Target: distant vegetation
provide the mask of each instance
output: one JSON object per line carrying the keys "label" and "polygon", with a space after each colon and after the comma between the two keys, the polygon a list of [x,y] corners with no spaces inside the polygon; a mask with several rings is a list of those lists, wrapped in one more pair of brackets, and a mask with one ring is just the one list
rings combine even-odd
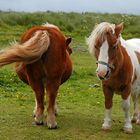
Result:
{"label": "distant vegetation", "polygon": [[[81,42],[85,37],[86,35],[87,37],[92,30],[95,24],[98,23],[105,21],[113,23],[117,23],[124,22],[124,26],[123,37],[126,39],[134,37],[140,37],[140,16],[129,15],[121,14],[111,14],[85,13],[75,13],[73,12],[69,13],[65,13],[61,12],[57,13],[48,11],[46,12],[27,13],[21,12],[23,13],[8,11],[10,12],[2,12],[1,10],[0,15],[0,36],[5,34],[5,31],[9,32],[14,30],[14,36],[15,38],[22,34],[26,29],[31,27],[34,26],[42,25],[42,24],[47,22],[52,23],[60,27],[61,30],[67,34],[65,35],[70,35],[76,39],[77,40],[81,39]],[[5,42],[8,40],[8,36],[1,41]],[[83,37],[83,38],[79,38],[80,36]]]}

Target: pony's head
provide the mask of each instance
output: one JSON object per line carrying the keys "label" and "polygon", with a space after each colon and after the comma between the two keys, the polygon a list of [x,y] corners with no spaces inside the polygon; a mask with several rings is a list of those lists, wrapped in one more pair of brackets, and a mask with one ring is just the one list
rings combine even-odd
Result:
{"label": "pony's head", "polygon": [[104,22],[95,26],[95,28],[88,39],[89,51],[92,54],[96,57],[97,63],[97,68],[96,73],[97,71],[97,76],[102,80],[107,80],[110,76],[111,72],[115,69],[115,67],[114,63],[117,56],[118,48],[118,47],[120,43],[120,36],[123,25],[122,23],[117,25],[108,23],[109,22]]}

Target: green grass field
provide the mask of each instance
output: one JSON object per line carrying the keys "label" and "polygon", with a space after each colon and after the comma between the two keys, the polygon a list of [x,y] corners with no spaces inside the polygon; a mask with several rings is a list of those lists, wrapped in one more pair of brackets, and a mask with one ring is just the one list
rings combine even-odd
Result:
{"label": "green grass field", "polygon": [[[121,106],[121,97],[117,95],[114,96],[114,104],[112,112],[112,131],[106,132],[101,131],[101,126],[103,121],[104,115],[104,100],[103,93],[101,87],[100,82],[97,78],[95,72],[96,69],[95,60],[89,55],[85,41],[85,37],[87,37],[92,30],[96,22],[106,21],[118,23],[122,21],[124,22],[124,30],[123,35],[125,38],[136,37],[140,37],[140,31],[137,29],[140,29],[140,17],[138,16],[119,15],[119,14],[114,15],[104,14],[86,13],[82,14],[74,13],[55,13],[51,12],[41,13],[30,13],[0,12],[0,45],[1,49],[8,46],[9,42],[13,41],[14,39],[18,41],[22,33],[30,27],[35,25],[39,25],[46,21],[46,20],[59,26],[64,33],[68,36],[73,36],[73,41],[71,45],[73,49],[73,53],[71,57],[73,62],[73,73],[70,79],[64,84],[60,87],[57,99],[59,110],[59,114],[57,117],[58,129],[54,130],[48,130],[46,126],[35,126],[33,123],[34,95],[33,91],[27,86],[19,80],[14,71],[13,64],[0,69],[0,140],[139,140],[140,138],[139,134],[140,130],[140,126],[134,124],[133,127],[134,133],[130,135],[123,133],[122,128],[123,128],[124,116]],[[95,84],[99,85],[99,87],[94,87]],[[132,114],[132,105],[130,111]],[[37,18],[40,16],[40,19]]]}

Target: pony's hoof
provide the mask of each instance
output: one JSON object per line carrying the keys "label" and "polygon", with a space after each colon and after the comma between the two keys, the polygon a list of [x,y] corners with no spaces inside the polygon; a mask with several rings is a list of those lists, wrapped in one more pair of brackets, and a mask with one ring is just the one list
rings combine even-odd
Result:
{"label": "pony's hoof", "polygon": [[43,125],[44,124],[43,121],[41,122],[35,122],[36,125]]}
{"label": "pony's hoof", "polygon": [[40,122],[35,122],[35,121],[31,123],[35,126],[44,125],[44,123],[42,122],[38,123]]}
{"label": "pony's hoof", "polygon": [[38,118],[35,116],[34,120],[35,118],[35,124],[38,125],[43,125],[44,124],[43,121],[43,117],[39,118]]}
{"label": "pony's hoof", "polygon": [[107,132],[111,131],[111,127],[107,126],[102,126],[102,129],[100,130]]}
{"label": "pony's hoof", "polygon": [[132,128],[130,128],[124,127],[123,129],[124,133],[128,134],[132,134],[133,132]]}
{"label": "pony's hoof", "polygon": [[54,123],[47,123],[48,129],[57,129],[58,127],[57,128],[57,123],[56,122]]}
{"label": "pony's hoof", "polygon": [[38,125],[43,125],[44,124],[42,120],[39,121],[35,120],[35,124]]}

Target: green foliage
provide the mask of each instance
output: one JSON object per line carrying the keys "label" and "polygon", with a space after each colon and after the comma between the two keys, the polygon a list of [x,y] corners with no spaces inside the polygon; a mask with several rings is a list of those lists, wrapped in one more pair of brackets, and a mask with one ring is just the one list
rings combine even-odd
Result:
{"label": "green foliage", "polygon": [[61,30],[65,32],[69,32],[72,37],[78,36],[82,36],[84,37],[89,35],[93,28],[95,24],[105,21],[113,23],[117,23],[124,22],[124,29],[123,33],[125,38],[131,38],[132,36],[136,36],[136,37],[140,36],[140,31],[137,29],[140,29],[140,18],[139,16],[120,14],[110,14],[104,13],[106,14],[88,13],[73,13],[75,12],[68,13],[64,13],[62,12],[56,13],[48,11],[48,12],[25,13],[11,12],[0,12],[0,34],[1,32],[1,28],[7,28],[10,26],[8,25],[16,27],[18,25],[20,28],[21,26],[25,29],[29,28],[33,26],[39,26],[47,22],[54,24],[60,27]]}

